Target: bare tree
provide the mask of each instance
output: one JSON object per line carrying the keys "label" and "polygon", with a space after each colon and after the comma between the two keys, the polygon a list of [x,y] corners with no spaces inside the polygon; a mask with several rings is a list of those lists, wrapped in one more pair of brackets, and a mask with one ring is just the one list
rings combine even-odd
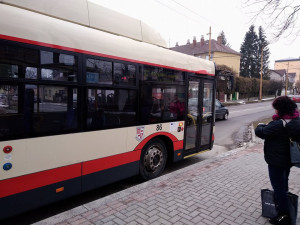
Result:
{"label": "bare tree", "polygon": [[300,26],[296,23],[299,23],[298,19],[298,15],[300,11],[300,2],[297,0],[248,0],[244,1],[243,5],[252,11],[253,15],[253,21],[260,19],[266,23],[267,29],[273,36],[275,40],[279,39],[283,34],[286,36],[294,35],[295,40],[300,34]]}

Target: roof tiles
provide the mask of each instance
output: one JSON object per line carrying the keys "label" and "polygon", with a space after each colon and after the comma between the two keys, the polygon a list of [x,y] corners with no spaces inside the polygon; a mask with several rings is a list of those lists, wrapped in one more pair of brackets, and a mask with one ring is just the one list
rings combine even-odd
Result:
{"label": "roof tiles", "polygon": [[[207,40],[205,40],[201,47],[201,42],[192,43],[184,45],[178,46],[177,46],[170,48],[172,50],[187,54],[192,55],[197,55],[207,53],[209,52],[209,41]],[[235,51],[229,47],[222,44],[220,44],[215,40],[212,39],[211,42],[211,52],[222,52],[227,53],[240,55],[240,53]]]}

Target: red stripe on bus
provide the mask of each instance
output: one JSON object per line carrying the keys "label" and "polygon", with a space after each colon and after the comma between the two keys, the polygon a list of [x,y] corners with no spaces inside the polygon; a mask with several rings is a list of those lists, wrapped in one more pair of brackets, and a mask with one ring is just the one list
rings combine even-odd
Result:
{"label": "red stripe on bus", "polygon": [[129,163],[137,161],[140,159],[140,151],[134,151],[126,153],[89,161],[68,166],[53,169],[49,170],[26,175],[14,178],[4,180],[0,181],[0,198],[30,190],[38,188],[44,186],[67,180],[96,172],[115,167]]}
{"label": "red stripe on bus", "polygon": [[83,163],[82,171],[82,175],[85,175],[101,171],[107,169],[115,167],[133,162],[138,161],[139,161],[140,157],[140,151],[131,151],[133,152],[129,152],[112,156],[107,157],[89,161]]}
{"label": "red stripe on bus", "polygon": [[72,165],[49,170],[35,173],[13,178],[0,181],[0,198],[30,190],[55,183],[67,180],[81,176],[81,164],[76,164]]}
{"label": "red stripe on bus", "polygon": [[213,74],[208,73],[206,70],[200,70],[196,71],[184,69],[173,67],[152,63],[136,60],[115,56],[99,53],[84,50],[63,46],[36,41],[10,36],[0,34],[0,39],[2,39],[19,42],[29,44],[58,49],[75,52],[80,53],[87,54],[114,59],[127,61],[130,62],[148,65],[161,67],[169,69],[179,70],[187,72],[190,72],[198,74],[204,74],[210,76],[216,76]]}
{"label": "red stripe on bus", "polygon": [[178,150],[183,149],[183,141],[176,141],[178,142],[173,142],[174,147],[174,151]]}
{"label": "red stripe on bus", "polygon": [[134,151],[98,159],[85,162],[62,167],[49,170],[21,176],[13,178],[0,181],[0,198],[34,189],[48,185],[56,183],[85,175],[97,172],[122,165],[141,160],[140,159],[141,150],[148,141],[156,136],[163,135],[169,137],[173,141],[174,147],[174,151],[178,150],[183,148],[183,141],[179,141],[175,136],[169,133],[165,132],[158,132],[147,137],[136,147]]}
{"label": "red stripe on bus", "polygon": [[145,145],[146,145],[149,140],[157,136],[166,136],[170,138],[174,145],[175,148],[175,143],[178,142],[178,139],[173,135],[169,133],[165,132],[158,132],[156,133],[155,133],[142,140],[134,150],[136,151],[137,150],[142,150]]}

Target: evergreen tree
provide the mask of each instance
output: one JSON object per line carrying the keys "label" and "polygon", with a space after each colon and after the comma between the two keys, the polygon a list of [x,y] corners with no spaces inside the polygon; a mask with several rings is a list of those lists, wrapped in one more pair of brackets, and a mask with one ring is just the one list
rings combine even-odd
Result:
{"label": "evergreen tree", "polygon": [[231,47],[229,43],[228,43],[226,38],[225,35],[224,31],[220,31],[222,32],[218,35],[221,36],[222,40],[222,44],[228,47]]}
{"label": "evergreen tree", "polygon": [[263,75],[263,79],[269,79],[268,70],[269,72],[269,60],[270,52],[268,46],[269,44],[266,38],[263,28],[260,25],[258,35],[258,44],[259,44],[258,48],[259,68],[261,68],[261,61],[262,47],[263,49],[263,67],[262,71]]}
{"label": "evergreen tree", "polygon": [[251,77],[259,78],[260,74],[259,75],[260,68],[258,64],[258,37],[254,29],[255,29],[254,25],[251,25],[248,32],[246,34],[243,43],[242,42],[240,53],[241,53],[240,66],[240,75],[246,77],[253,78]]}

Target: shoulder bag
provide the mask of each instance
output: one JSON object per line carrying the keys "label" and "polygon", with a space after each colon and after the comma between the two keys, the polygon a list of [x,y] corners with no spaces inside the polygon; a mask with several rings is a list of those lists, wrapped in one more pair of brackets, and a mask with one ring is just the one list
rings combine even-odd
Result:
{"label": "shoulder bag", "polygon": [[[290,137],[290,151],[291,163],[296,165],[298,167],[300,166],[296,164],[300,164],[300,146],[298,142],[297,141],[293,141]],[[286,126],[286,122],[285,120],[281,120],[283,121],[283,125],[284,127]]]}
{"label": "shoulder bag", "polygon": [[290,139],[290,151],[291,163],[294,164],[300,164],[300,147],[298,142],[294,141],[293,142],[291,138]]}

